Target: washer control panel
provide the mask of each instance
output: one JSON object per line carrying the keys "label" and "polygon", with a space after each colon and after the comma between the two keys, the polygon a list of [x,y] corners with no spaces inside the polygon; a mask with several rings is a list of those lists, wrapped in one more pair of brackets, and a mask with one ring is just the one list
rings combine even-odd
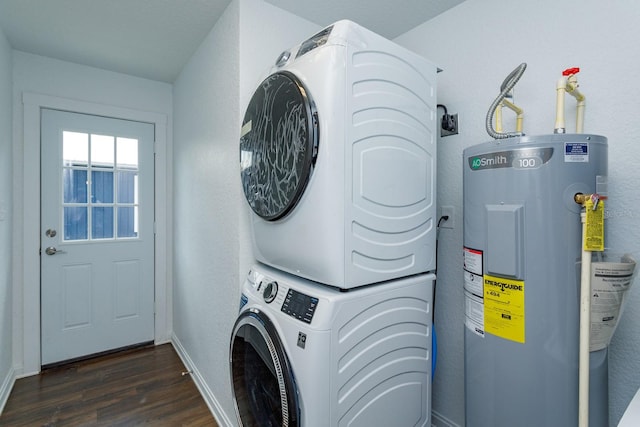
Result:
{"label": "washer control panel", "polygon": [[306,323],[310,324],[318,304],[318,298],[306,295],[293,289],[289,289],[280,311]]}

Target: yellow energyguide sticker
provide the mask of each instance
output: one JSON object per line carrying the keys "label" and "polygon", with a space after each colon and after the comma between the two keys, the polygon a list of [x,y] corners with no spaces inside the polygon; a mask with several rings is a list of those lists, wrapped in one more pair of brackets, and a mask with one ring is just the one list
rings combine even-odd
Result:
{"label": "yellow energyguide sticker", "polygon": [[586,215],[586,222],[584,244],[584,251],[604,251],[604,200],[599,200],[594,210],[594,203],[590,198],[584,204]]}
{"label": "yellow energyguide sticker", "polygon": [[520,343],[525,343],[525,308],[524,281],[504,278],[488,275],[484,275],[484,320],[485,332],[502,338]]}

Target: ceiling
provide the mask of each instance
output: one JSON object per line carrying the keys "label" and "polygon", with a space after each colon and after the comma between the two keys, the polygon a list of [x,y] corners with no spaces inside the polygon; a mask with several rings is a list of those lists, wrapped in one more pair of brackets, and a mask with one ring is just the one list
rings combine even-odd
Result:
{"label": "ceiling", "polygon": [[[0,27],[14,49],[150,79],[172,83],[181,70],[232,0],[0,0]],[[323,27],[340,19],[350,19],[388,38],[392,39],[460,3],[465,0],[324,0],[320,1],[302,0],[264,0]]]}

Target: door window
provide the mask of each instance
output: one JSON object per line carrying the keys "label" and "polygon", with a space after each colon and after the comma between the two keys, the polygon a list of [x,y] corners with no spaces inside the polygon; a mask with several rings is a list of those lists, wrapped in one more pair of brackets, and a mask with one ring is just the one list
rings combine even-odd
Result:
{"label": "door window", "polygon": [[62,198],[63,237],[65,241],[138,238],[138,210],[139,206],[138,189],[138,139],[117,136],[68,131],[63,131],[62,168],[63,191]]}

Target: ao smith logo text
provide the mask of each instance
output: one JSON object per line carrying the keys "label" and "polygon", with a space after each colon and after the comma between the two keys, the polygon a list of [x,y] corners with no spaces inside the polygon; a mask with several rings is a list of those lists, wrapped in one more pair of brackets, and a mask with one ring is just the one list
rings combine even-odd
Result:
{"label": "ao smith logo text", "polygon": [[501,165],[508,165],[508,160],[506,156],[502,155],[496,155],[493,157],[489,157],[483,156],[479,157],[475,157],[471,159],[471,165],[472,169],[499,167]]}

